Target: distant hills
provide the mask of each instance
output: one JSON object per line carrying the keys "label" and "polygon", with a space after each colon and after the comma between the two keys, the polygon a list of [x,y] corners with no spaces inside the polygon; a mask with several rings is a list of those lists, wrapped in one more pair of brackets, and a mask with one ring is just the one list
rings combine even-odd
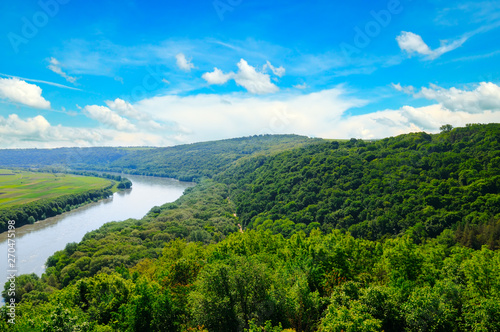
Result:
{"label": "distant hills", "polygon": [[208,142],[197,143],[161,148],[129,148],[103,147],[81,148],[31,149],[6,149],[0,150],[0,166],[7,167],[17,167],[38,168],[49,167],[62,169],[111,171],[142,175],[169,177],[187,181],[197,181],[204,177],[210,177],[224,170],[237,160],[253,154],[268,154],[321,141],[321,139],[316,139],[295,135],[260,135],[255,136]]}

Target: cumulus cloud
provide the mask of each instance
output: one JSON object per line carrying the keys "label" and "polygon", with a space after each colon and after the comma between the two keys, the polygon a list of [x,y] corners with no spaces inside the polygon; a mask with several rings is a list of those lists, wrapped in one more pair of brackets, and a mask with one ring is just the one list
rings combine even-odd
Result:
{"label": "cumulus cloud", "polygon": [[[66,79],[66,81],[70,82],[71,83],[75,83],[77,79],[77,78],[68,75],[62,70],[61,65],[61,64],[56,58],[52,57],[49,61],[49,64],[48,69],[49,69],[55,73]],[[122,82],[123,84],[123,79]]]}
{"label": "cumulus cloud", "polygon": [[52,126],[43,116],[39,115],[32,118],[22,119],[16,114],[11,114],[6,118],[0,117],[0,145],[5,148],[11,147],[12,148],[39,147],[41,148],[46,147],[77,145],[87,146],[100,141],[103,135],[99,133],[94,129],[89,129],[67,128],[60,126]]}
{"label": "cumulus cloud", "polygon": [[12,114],[6,119],[0,116],[0,132],[3,134],[11,134],[16,135],[20,137],[28,137],[32,136],[39,137],[43,137],[50,126],[49,122],[42,116],[39,115],[33,118],[29,118],[25,120],[20,119],[17,114]]}
{"label": "cumulus cloud", "polygon": [[146,110],[161,119],[175,122],[184,132],[179,134],[179,139],[186,143],[244,136],[258,134],[276,134],[293,133],[311,136],[320,136],[324,133],[329,133],[331,128],[340,121],[344,112],[350,108],[364,105],[366,101],[348,96],[346,91],[341,87],[305,95],[294,95],[282,94],[265,97],[249,96],[245,94],[230,94],[222,96],[213,94],[190,96],[177,96],[173,95],[157,97],[144,100],[134,106],[139,110]]}
{"label": "cumulus cloud", "polygon": [[6,118],[0,117],[0,146],[3,148],[49,148],[73,146],[79,146],[83,147],[94,146],[164,146],[176,144],[175,133],[159,135],[150,133],[146,131],[140,132],[124,132],[113,129],[67,127],[59,125],[52,125],[41,115],[31,118],[22,119],[16,114],[11,114]]}
{"label": "cumulus cloud", "polygon": [[432,50],[423,40],[421,36],[411,32],[402,31],[400,35],[396,37],[396,39],[401,50],[404,51],[410,55],[416,54],[424,56],[429,60],[433,60],[448,52],[449,52],[463,45],[468,38],[465,36],[453,41],[441,41],[441,45],[439,48]]}
{"label": "cumulus cloud", "polygon": [[348,117],[340,123],[338,132],[343,133],[344,137],[379,138],[398,135],[403,133],[423,131],[434,133],[439,132],[439,128],[444,124],[450,124],[456,127],[462,127],[469,123],[481,123],[500,122],[500,112],[485,111],[480,113],[470,113],[461,111],[455,112],[448,109],[439,104],[417,108],[409,106],[404,106],[396,110],[387,110],[355,116]]}
{"label": "cumulus cloud", "polygon": [[211,85],[215,84],[216,85],[221,85],[226,83],[226,82],[234,77],[234,73],[231,73],[225,74],[219,69],[215,67],[213,72],[207,72],[202,75],[202,78],[206,81]]}
{"label": "cumulus cloud", "polygon": [[26,82],[17,78],[0,78],[0,98],[5,99],[9,101],[26,105],[32,107],[42,109],[50,109],[50,102],[46,100],[42,97],[42,90],[39,86],[32,84]]}
{"label": "cumulus cloud", "polygon": [[280,66],[279,68],[274,67],[270,62],[271,61],[267,61],[265,65],[263,67],[263,71],[267,71],[267,69],[270,69],[276,76],[280,77],[284,76],[285,72],[286,71],[284,67]]}
{"label": "cumulus cloud", "polygon": [[194,68],[195,68],[194,66],[186,57],[183,53],[179,53],[176,55],[176,59],[177,65],[180,69],[185,71],[189,71]]}
{"label": "cumulus cloud", "polygon": [[481,82],[478,87],[472,90],[463,90],[455,88],[445,89],[432,84],[429,88],[422,88],[422,90],[414,96],[431,100],[435,100],[448,109],[452,111],[461,111],[469,113],[480,113],[486,111],[500,111],[500,87],[494,83],[486,82]]}
{"label": "cumulus cloud", "polygon": [[139,120],[146,120],[149,118],[146,113],[142,113],[136,110],[133,106],[133,105],[119,98],[118,98],[113,101],[105,101],[106,105],[112,110],[123,116]]}
{"label": "cumulus cloud", "polygon": [[[219,68],[214,68],[214,71],[205,73],[201,76],[210,84],[216,84],[220,85],[225,83],[233,78],[237,85],[241,86],[249,92],[253,94],[266,94],[278,92],[279,88],[271,82],[271,78],[269,74],[257,71],[256,68],[248,64],[246,60],[242,59],[237,63],[238,69],[237,73],[231,72],[224,74]],[[263,67],[264,71],[270,68],[276,76],[284,74],[284,67],[276,68],[271,65],[269,61]]]}
{"label": "cumulus cloud", "polygon": [[143,112],[138,111],[133,105],[119,98],[118,98],[113,101],[104,101],[109,108],[111,110],[126,118],[136,121],[136,125],[141,128],[153,130],[160,130],[167,129],[167,126],[155,120],[149,113]]}
{"label": "cumulus cloud", "polygon": [[272,83],[268,74],[257,72],[255,68],[251,66],[242,58],[237,65],[239,70],[234,77],[236,83],[246,89],[251,93],[256,94],[262,94],[273,93],[279,91],[279,89],[276,85]]}
{"label": "cumulus cloud", "polygon": [[[492,107],[483,107],[481,111],[473,112],[458,109],[439,103],[423,107],[404,106],[398,109],[383,110],[361,115],[350,115],[348,110],[366,105],[368,101],[356,98],[342,86],[308,94],[292,95],[283,93],[265,97],[247,96],[243,94],[219,95],[175,96],[163,96],[144,100],[135,106],[139,110],[147,110],[160,118],[171,120],[187,130],[178,137],[186,143],[235,137],[258,134],[278,134],[289,133],[326,138],[348,138],[352,137],[368,139],[380,138],[418,131],[439,132],[439,127],[447,123],[457,126],[464,126],[468,123],[479,123],[500,122],[500,113]],[[490,93],[482,92],[483,96],[494,95],[496,90],[490,86]],[[163,112],[167,108],[169,112]]]}
{"label": "cumulus cloud", "polygon": [[107,107],[95,105],[89,105],[84,108],[84,111],[87,116],[93,119],[98,121],[103,124],[109,126],[118,130],[131,131],[135,131],[136,127],[127,119],[122,117]]}
{"label": "cumulus cloud", "polygon": [[[86,106],[83,113],[108,126],[96,128],[81,128],[52,125],[42,116],[25,119],[12,115],[5,119],[0,116],[0,147],[34,147],[116,145],[151,145],[162,146],[262,134],[296,134],[337,139],[353,137],[367,139],[381,138],[415,131],[439,132],[439,127],[447,123],[456,126],[463,126],[468,123],[479,123],[500,122],[500,112],[498,86],[490,83],[483,83],[471,90],[445,89],[435,86],[410,93],[436,101],[433,105],[421,107],[406,106],[359,115],[351,115],[349,110],[364,106],[370,102],[354,97],[351,92],[341,85],[330,89],[307,94],[286,92],[263,97],[239,93],[222,95],[212,94],[202,94],[187,96],[170,95],[153,97],[131,104],[119,99],[106,102],[107,106]],[[395,88],[405,90],[400,84],[394,84]],[[163,129],[155,130],[159,124]]]}
{"label": "cumulus cloud", "polygon": [[490,82],[481,82],[478,86],[473,89],[466,90],[453,87],[449,89],[446,89],[433,84],[428,88],[424,87],[416,93],[414,87],[403,87],[394,84],[395,88],[408,94],[412,94],[416,98],[422,98],[436,101],[445,108],[453,112],[480,113],[487,111],[497,112],[500,111],[500,86]]}

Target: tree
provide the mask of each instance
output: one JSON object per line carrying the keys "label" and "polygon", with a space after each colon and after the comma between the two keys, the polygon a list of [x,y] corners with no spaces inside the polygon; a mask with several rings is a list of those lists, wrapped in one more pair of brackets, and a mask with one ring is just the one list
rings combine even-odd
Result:
{"label": "tree", "polygon": [[440,130],[443,134],[443,132],[450,132],[453,128],[453,126],[449,124],[444,124],[446,125],[442,125],[440,128]]}

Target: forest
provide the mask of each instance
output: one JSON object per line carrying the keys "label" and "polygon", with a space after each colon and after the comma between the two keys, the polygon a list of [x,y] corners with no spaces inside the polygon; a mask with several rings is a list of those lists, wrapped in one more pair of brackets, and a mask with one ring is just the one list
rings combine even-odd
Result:
{"label": "forest", "polygon": [[[105,169],[147,172],[152,175],[192,179],[198,183],[175,202],[152,208],[144,218],[109,223],[87,234],[80,243],[70,243],[47,260],[45,274],[20,275],[16,281],[16,325],[8,324],[8,306],[0,308],[0,329],[7,331],[383,331],[500,331],[500,125],[471,124],[461,128],[446,128],[439,134],[414,133],[372,141],[353,139],[346,141],[311,139],[298,136],[260,136],[172,148],[135,150],[106,164]],[[180,156],[187,167],[175,172]],[[2,294],[6,301],[10,301],[7,283]]]}
{"label": "forest", "polygon": [[47,168],[62,171],[99,171],[176,178],[185,181],[198,181],[205,177],[211,177],[221,172],[238,160],[253,155],[264,155],[316,142],[322,140],[296,135],[258,135],[246,137],[217,141],[196,143],[163,148],[115,148],[111,147],[85,148],[32,149],[0,150],[0,166],[10,167]]}

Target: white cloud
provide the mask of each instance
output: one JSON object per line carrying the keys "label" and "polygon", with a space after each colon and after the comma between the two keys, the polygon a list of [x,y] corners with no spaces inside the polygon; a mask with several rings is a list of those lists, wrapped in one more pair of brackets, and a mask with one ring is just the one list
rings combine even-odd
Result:
{"label": "white cloud", "polygon": [[122,130],[135,131],[136,127],[127,119],[122,117],[107,107],[95,105],[89,105],[84,108],[84,111],[87,116],[93,119],[98,121],[103,124],[109,126],[118,130]]}
{"label": "white cloud", "polygon": [[27,137],[34,136],[43,137],[45,133],[50,126],[48,122],[44,117],[39,115],[33,118],[30,118],[25,121],[21,120],[16,114],[12,114],[6,119],[0,116],[0,132],[3,134],[13,134],[22,137]]}
{"label": "white cloud", "polygon": [[493,83],[481,82],[478,87],[473,90],[463,90],[455,88],[445,89],[432,84],[430,88],[422,88],[420,92],[414,95],[415,97],[426,98],[424,99],[435,100],[448,109],[455,112],[480,113],[486,111],[500,111],[500,86]]}
{"label": "white cloud", "polygon": [[406,52],[410,55],[417,54],[425,56],[429,60],[433,60],[448,52],[449,52],[461,46],[467,41],[468,37],[465,36],[453,41],[441,41],[441,45],[438,49],[433,50],[424,42],[421,36],[411,32],[402,31],[400,35],[396,37],[400,49]]}
{"label": "white cloud", "polygon": [[[256,96],[243,93],[235,93],[223,95],[205,94],[186,96],[171,95],[154,97],[132,104],[119,99],[105,102],[108,107],[94,105],[84,107],[84,114],[109,126],[102,128],[81,128],[52,125],[42,116],[25,119],[12,115],[5,119],[0,116],[0,147],[24,147],[148,145],[164,146],[261,134],[296,134],[337,139],[354,137],[366,139],[381,138],[416,131],[438,132],[441,125],[448,123],[454,126],[463,126],[468,123],[479,123],[500,122],[500,112],[498,86],[490,83],[483,83],[473,90],[445,89],[434,86],[411,94],[422,94],[422,98],[437,100],[436,104],[418,108],[407,106],[359,115],[351,115],[349,110],[367,105],[368,101],[355,98],[344,86],[307,94],[295,93],[288,91],[266,96]],[[393,84],[396,89],[405,90],[400,84]]]}
{"label": "white cloud", "polygon": [[437,104],[418,108],[409,106],[405,106],[397,110],[387,110],[361,115],[349,117],[339,123],[337,132],[341,133],[343,137],[380,138],[398,135],[403,133],[423,131],[434,133],[439,132],[439,127],[445,124],[450,124],[456,127],[462,127],[469,123],[481,123],[500,122],[500,112],[485,111],[480,113],[473,114],[461,111],[455,112],[445,108],[442,105]]}
{"label": "white cloud", "polygon": [[412,86],[403,87],[400,83],[394,84],[395,83],[391,83],[392,87],[398,91],[403,92],[408,94],[412,94],[414,91],[414,87]]}
{"label": "white cloud", "polygon": [[293,86],[294,88],[301,89],[305,89],[307,88],[307,84],[305,83],[301,83],[303,84],[298,84]]}
{"label": "white cloud", "polygon": [[26,83],[25,81],[15,78],[0,78],[0,98],[9,100],[9,101],[26,105],[31,107],[43,109],[50,109],[50,102],[46,100],[42,97],[42,90],[39,86],[32,84]]}
{"label": "white cloud", "polygon": [[41,115],[32,118],[22,119],[16,114],[11,114],[6,118],[0,117],[0,146],[3,148],[49,148],[73,146],[79,146],[83,147],[94,146],[165,146],[174,144],[178,142],[175,138],[175,134],[163,134],[165,135],[152,134],[146,131],[140,132],[123,132],[112,129],[92,128],[67,127],[59,125],[53,126]]}
{"label": "white cloud", "polygon": [[490,82],[481,82],[475,89],[467,90],[458,89],[454,87],[447,89],[431,84],[429,88],[424,87],[417,93],[413,87],[402,87],[399,85],[393,85],[395,88],[408,94],[412,94],[416,98],[423,98],[436,101],[445,108],[453,112],[480,113],[487,111],[491,111],[495,112],[500,111],[500,86]]}
{"label": "white cloud", "polygon": [[67,128],[60,126],[52,126],[43,116],[39,115],[32,118],[22,119],[16,114],[11,114],[6,118],[0,117],[0,146],[8,148],[47,147],[80,145],[85,146],[92,145],[100,140],[102,136],[97,130],[90,129]]}
{"label": "white cloud", "polygon": [[219,69],[215,67],[213,72],[207,72],[202,75],[202,78],[212,85],[212,84],[221,85],[226,83],[226,82],[234,77],[234,73],[230,72],[232,73],[225,74]]}
{"label": "white cloud", "polygon": [[176,60],[177,66],[181,69],[185,71],[189,71],[194,68],[195,68],[194,66],[186,57],[183,53],[178,53],[176,56]]}
{"label": "white cloud", "polygon": [[328,133],[341,119],[344,112],[350,108],[365,105],[366,101],[361,100],[347,96],[347,92],[341,87],[305,95],[291,95],[286,93],[264,97],[250,96],[243,94],[230,94],[222,96],[213,94],[181,97],[172,95],[152,98],[144,100],[134,105],[139,110],[146,110],[160,119],[174,122],[185,132],[178,135],[185,143],[237,137],[258,134],[272,134],[293,133],[311,136],[319,136],[323,133]]}
{"label": "white cloud", "polygon": [[[468,123],[479,123],[500,122],[500,112],[488,107],[477,113],[455,109],[451,110],[440,104],[417,108],[408,106],[393,110],[386,110],[360,115],[349,115],[348,110],[366,105],[368,101],[357,99],[341,86],[332,89],[301,95],[282,93],[265,97],[247,96],[243,94],[219,95],[202,95],[182,97],[178,96],[164,96],[144,100],[134,106],[139,110],[145,110],[161,118],[175,122],[181,128],[186,128],[185,133],[178,136],[186,143],[220,139],[267,133],[272,134],[290,133],[327,138],[348,138],[352,137],[368,139],[380,138],[418,131],[439,132],[439,127],[447,123],[457,126],[464,126]],[[494,95],[496,90],[490,86],[488,92],[482,91],[483,96]]]}
{"label": "white cloud", "polygon": [[235,82],[246,89],[251,93],[256,94],[262,94],[273,93],[279,91],[279,88],[275,84],[271,83],[270,77],[268,74],[257,72],[255,68],[251,66],[242,58],[237,65],[239,70],[234,76]]}
{"label": "white cloud", "polygon": [[50,64],[49,64],[48,68],[55,73],[66,79],[66,81],[70,82],[71,83],[75,83],[77,79],[77,78],[69,76],[62,70],[60,62],[55,58],[53,56],[49,61]]}
{"label": "white cloud", "polygon": [[285,72],[286,71],[284,67],[280,66],[279,68],[274,67],[270,62],[271,61],[267,61],[265,65],[263,67],[263,71],[267,71],[268,67],[276,76],[280,77],[284,76]]}
{"label": "white cloud", "polygon": [[405,51],[409,53],[417,53],[425,55],[431,55],[432,51],[419,35],[413,34],[415,33],[403,31],[396,39],[400,48]]}
{"label": "white cloud", "polygon": [[[255,67],[249,65],[247,61],[241,58],[237,65],[239,70],[236,74],[232,72],[225,74],[219,68],[214,68],[214,71],[205,73],[201,76],[210,84],[216,84],[220,85],[226,83],[229,79],[234,79],[237,85],[244,87],[249,92],[253,94],[266,94],[278,92],[279,88],[274,84],[271,81],[270,75],[262,72],[258,72]],[[276,71],[281,74],[284,74],[284,69],[281,67],[277,69],[273,67],[273,72]],[[268,61],[264,67],[266,71],[268,65],[272,66]]]}
{"label": "white cloud", "polygon": [[138,120],[146,120],[150,118],[144,113],[142,113],[138,111],[129,103],[119,98],[118,98],[113,101],[105,101],[106,105],[112,110],[125,117],[132,118]]}
{"label": "white cloud", "polygon": [[154,119],[149,113],[143,112],[138,111],[133,105],[119,98],[118,98],[113,101],[104,101],[109,108],[111,110],[126,118],[131,119],[137,121],[136,126],[144,129],[155,130],[164,130],[171,126],[160,123]]}

